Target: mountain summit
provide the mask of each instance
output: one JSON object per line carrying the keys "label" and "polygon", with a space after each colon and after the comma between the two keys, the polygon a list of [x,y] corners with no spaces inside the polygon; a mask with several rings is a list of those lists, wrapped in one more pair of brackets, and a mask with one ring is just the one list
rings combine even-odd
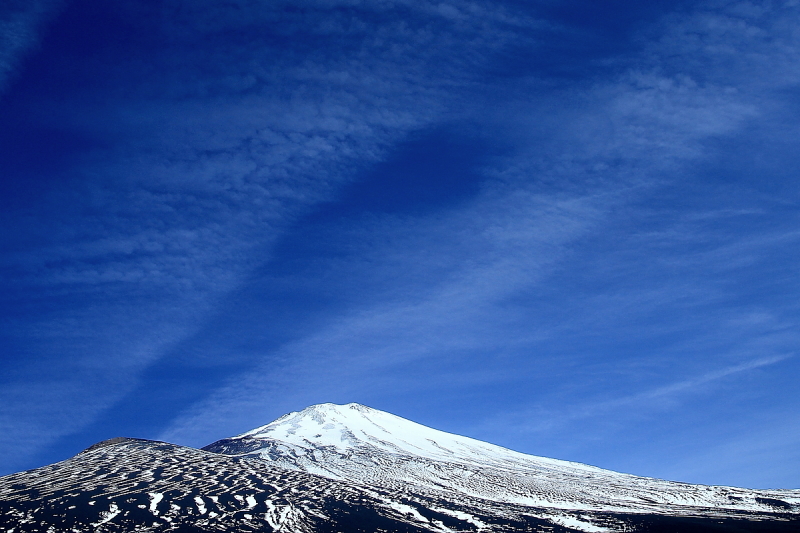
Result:
{"label": "mountain summit", "polygon": [[[366,450],[371,449],[385,453],[415,456],[441,461],[455,461],[479,464],[490,464],[506,463],[513,466],[518,462],[533,457],[498,446],[470,438],[439,431],[392,414],[355,403],[340,405],[324,403],[282,416],[273,422],[242,434],[233,438],[244,440],[255,439],[277,441],[304,449],[334,449],[339,453],[346,453],[356,449]],[[563,465],[586,466],[538,457],[537,460]]]}
{"label": "mountain summit", "polygon": [[448,499],[468,497],[522,505],[557,509],[668,513],[702,509],[767,512],[800,504],[800,494],[796,491],[760,491],[728,487],[693,485],[623,474],[583,464],[523,454],[495,445],[433,429],[382,411],[353,403],[345,405],[321,404],[288,414],[270,423],[232,438],[218,441],[203,449],[215,453],[260,459],[290,469],[304,471],[332,478],[399,490],[410,487],[419,492]]}

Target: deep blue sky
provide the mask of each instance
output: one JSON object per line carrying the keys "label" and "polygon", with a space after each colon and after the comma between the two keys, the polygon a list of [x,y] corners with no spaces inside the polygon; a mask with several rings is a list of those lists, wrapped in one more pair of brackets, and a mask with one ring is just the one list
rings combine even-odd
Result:
{"label": "deep blue sky", "polygon": [[800,275],[800,189],[800,5],[782,1],[747,2],[320,0],[266,1],[4,1],[0,18],[0,475],[60,460],[101,439],[129,435],[197,446],[262,425],[289,411],[322,402],[360,402],[434,427],[520,450],[642,475],[692,482],[760,487],[800,488]]}

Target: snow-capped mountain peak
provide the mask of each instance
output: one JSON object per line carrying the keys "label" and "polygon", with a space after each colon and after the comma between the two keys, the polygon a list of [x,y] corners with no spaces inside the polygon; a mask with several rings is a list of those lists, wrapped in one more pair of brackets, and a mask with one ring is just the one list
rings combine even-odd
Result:
{"label": "snow-capped mountain peak", "polygon": [[[433,429],[392,414],[355,403],[343,405],[325,403],[311,406],[301,411],[287,414],[271,423],[240,435],[234,438],[272,439],[300,447],[332,447],[341,453],[354,448],[374,448],[390,454],[408,455],[442,461],[454,461],[478,464],[492,463],[499,467],[503,462],[511,465],[533,457],[498,446],[467,437],[460,436]],[[550,459],[535,458],[540,461],[592,469],[592,467]]]}
{"label": "snow-capped mountain peak", "polygon": [[271,423],[232,438],[218,441],[203,449],[213,452],[265,460],[283,467],[395,490],[404,490],[408,488],[445,498],[474,498],[549,509],[596,510],[600,509],[631,512],[674,512],[674,508],[691,509],[708,508],[763,512],[775,505],[795,506],[800,504],[800,491],[758,491],[728,487],[712,487],[673,482],[624,474],[582,464],[524,454],[474,439],[439,431],[386,412],[352,403],[347,405],[321,404],[285,415]]}

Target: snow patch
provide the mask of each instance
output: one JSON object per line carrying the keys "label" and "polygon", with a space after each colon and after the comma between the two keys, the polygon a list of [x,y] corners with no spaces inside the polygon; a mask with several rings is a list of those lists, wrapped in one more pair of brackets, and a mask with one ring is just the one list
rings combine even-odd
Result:
{"label": "snow patch", "polygon": [[108,511],[104,511],[100,513],[101,520],[98,522],[93,524],[94,527],[107,523],[120,514],[120,510],[116,503],[111,502],[110,506]]}
{"label": "snow patch", "polygon": [[164,495],[161,493],[148,493],[149,498],[150,496],[149,511],[156,517],[159,513],[157,509],[159,502],[163,499]]}
{"label": "snow patch", "polygon": [[384,499],[383,501],[385,502],[387,507],[391,508],[406,516],[410,515],[418,521],[427,523],[430,521],[423,516],[414,508],[408,505],[393,501]]}
{"label": "snow patch", "polygon": [[579,530],[588,533],[607,533],[612,531],[611,529],[599,526],[570,515],[549,515],[545,517],[550,521],[561,526]]}
{"label": "snow patch", "polygon": [[479,530],[485,529],[489,527],[485,524],[473,516],[467,513],[461,511],[448,509],[431,507],[431,510],[453,517],[459,520],[464,521],[473,525]]}
{"label": "snow patch", "polygon": [[207,510],[205,503],[201,497],[200,496],[196,496],[195,495],[194,500],[201,515],[206,514]]}

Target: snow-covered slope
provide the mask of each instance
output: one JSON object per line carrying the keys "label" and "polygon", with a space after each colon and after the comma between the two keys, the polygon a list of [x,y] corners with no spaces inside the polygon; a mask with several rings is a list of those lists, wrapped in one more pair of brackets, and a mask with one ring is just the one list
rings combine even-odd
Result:
{"label": "snow-covered slope", "polygon": [[486,465],[516,467],[520,461],[534,460],[541,466],[547,465],[562,468],[575,468],[589,472],[602,472],[602,469],[581,464],[527,455],[481,441],[436,430],[392,414],[354,403],[344,405],[322,404],[309,407],[300,412],[290,413],[271,423],[240,435],[236,438],[267,438],[302,447],[333,448],[342,453],[357,447],[367,447],[388,453],[415,456],[440,461],[455,461],[482,466]]}
{"label": "snow-covered slope", "polygon": [[712,512],[722,514],[738,511],[799,513],[800,509],[800,491],[760,491],[729,487],[693,485],[623,474],[582,464],[528,455],[476,440],[432,429],[391,414],[357,404],[320,404],[286,415],[271,423],[230,439],[223,439],[203,449],[214,452],[262,459],[285,467],[396,490],[414,490],[449,498],[472,497],[533,507],[569,510],[602,511],[687,515]]}
{"label": "snow-covered slope", "polygon": [[531,532],[564,533],[601,532],[681,533],[796,533],[800,527],[800,517],[787,513],[730,512],[726,517],[712,514],[680,516],[544,509],[452,494],[440,498],[405,486],[400,490],[326,478],[305,472],[288,470],[267,461],[221,455],[161,442],[118,438],[96,444],[70,459],[52,465],[0,478],[0,531],[11,533],[124,533],[128,532],[217,533],[263,532],[282,533],[504,533]]}
{"label": "snow-covered slope", "polygon": [[215,443],[203,451],[161,442],[119,438],[98,443],[69,460],[0,478],[0,531],[12,533],[70,532],[75,533],[171,532],[178,533],[270,532],[275,533],[513,533],[523,531],[557,533],[712,533],[795,533],[800,530],[799,491],[754,491],[732,488],[689,485],[625,475],[579,464],[525,455],[478,441],[433,430],[389,414],[354,404],[343,406],[325,404],[291,414],[251,432]]}

